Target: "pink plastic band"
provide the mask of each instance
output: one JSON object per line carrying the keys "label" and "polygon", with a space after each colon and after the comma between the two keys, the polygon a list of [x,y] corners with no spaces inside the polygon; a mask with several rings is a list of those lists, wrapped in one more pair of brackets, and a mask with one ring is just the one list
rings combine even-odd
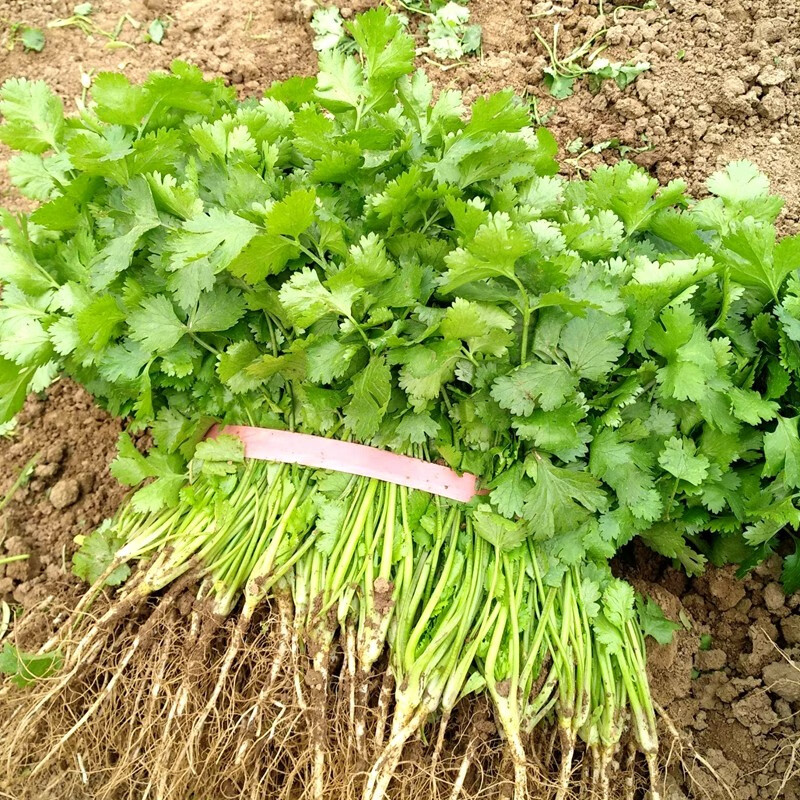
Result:
{"label": "pink plastic band", "polygon": [[243,442],[247,458],[297,464],[374,478],[467,503],[477,492],[477,476],[467,473],[461,475],[445,466],[359,444],[294,432],[247,426],[226,426],[222,429],[216,425],[208,432],[208,438],[215,438],[222,433],[236,436]]}

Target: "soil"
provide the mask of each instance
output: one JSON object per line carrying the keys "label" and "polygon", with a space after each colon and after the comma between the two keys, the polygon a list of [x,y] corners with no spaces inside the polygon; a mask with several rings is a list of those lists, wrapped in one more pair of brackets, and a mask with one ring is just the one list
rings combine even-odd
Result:
{"label": "soil", "polygon": [[[709,174],[732,159],[748,158],[758,164],[786,200],[779,226],[784,234],[800,229],[800,5],[793,0],[660,0],[657,8],[639,10],[640,0],[605,0],[605,18],[598,19],[598,4],[572,0],[534,3],[530,0],[471,0],[472,17],[483,29],[483,54],[446,70],[421,61],[438,87],[462,88],[466,100],[509,85],[529,97],[564,149],[566,174],[621,157],[620,147],[662,181],[682,176],[698,196]],[[684,624],[670,645],[650,648],[653,693],[681,736],[675,743],[664,725],[664,757],[670,767],[666,800],[800,798],[800,783],[794,774],[800,715],[800,596],[785,598],[779,586],[780,563],[769,561],[741,582],[728,570],[713,570],[691,582],[648,551],[635,552],[627,569],[639,588],[653,595],[671,618]],[[120,39],[134,46],[110,49],[103,35],[87,36],[75,26],[46,29],[47,43],[41,54],[0,48],[0,80],[14,75],[45,79],[73,110],[82,91],[81,76],[113,68],[136,80],[178,58],[196,63],[210,76],[220,75],[246,95],[256,95],[273,80],[314,72],[315,60],[308,23],[314,0],[266,0],[223,4],[208,0],[103,1],[97,3],[91,18],[102,30],[111,31],[127,12]],[[107,470],[120,426],[69,381],[59,381],[44,397],[29,399],[14,436],[0,441],[0,497],[34,455],[39,455],[30,481],[16,492],[0,515],[0,556],[30,553],[30,559],[0,567],[0,598],[28,610],[50,597],[65,605],[81,590],[68,569],[75,536],[90,530],[115,511],[124,494]],[[651,68],[623,91],[607,80],[596,95],[580,80],[572,97],[556,102],[541,83],[547,60],[534,29],[551,41],[557,23],[561,56],[604,26],[609,60],[650,62]],[[71,15],[73,3],[60,0],[0,0],[0,37],[9,21],[41,26]],[[5,171],[0,168],[0,206],[23,211],[30,205],[12,191]],[[144,30],[156,16],[168,25],[162,44],[144,43]],[[575,160],[575,140],[601,151]],[[346,18],[372,3],[354,0],[341,10]]]}
{"label": "soil", "polygon": [[14,434],[0,443],[0,496],[5,496],[24,469],[29,478],[11,497],[0,519],[0,557],[29,554],[29,559],[0,566],[0,598],[28,609],[49,596],[61,597],[77,584],[70,573],[71,557],[77,547],[73,537],[89,533],[114,512],[124,496],[125,489],[111,477],[109,470],[121,424],[96,406],[86,391],[65,379],[55,384],[45,398],[31,397],[17,418],[18,424]]}

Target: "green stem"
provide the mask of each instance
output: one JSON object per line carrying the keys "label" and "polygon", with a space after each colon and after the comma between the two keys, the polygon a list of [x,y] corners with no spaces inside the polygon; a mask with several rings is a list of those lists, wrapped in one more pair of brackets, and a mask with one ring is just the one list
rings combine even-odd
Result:
{"label": "green stem", "polygon": [[22,561],[30,558],[30,554],[20,554],[16,555],[8,556],[0,558],[0,567],[11,563]]}

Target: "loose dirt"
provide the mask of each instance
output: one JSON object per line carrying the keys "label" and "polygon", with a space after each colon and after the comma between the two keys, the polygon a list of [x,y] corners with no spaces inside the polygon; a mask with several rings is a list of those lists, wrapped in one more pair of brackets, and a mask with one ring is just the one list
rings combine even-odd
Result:
{"label": "loose dirt", "polygon": [[[800,6],[793,0],[661,0],[656,8],[630,8],[642,2],[604,2],[605,17],[599,18],[597,1],[471,0],[472,19],[483,26],[483,54],[445,71],[421,61],[438,87],[462,88],[466,100],[509,85],[530,98],[563,147],[566,175],[621,156],[619,148],[599,146],[613,139],[662,181],[683,176],[694,194],[702,194],[707,175],[731,159],[748,158],[764,170],[787,202],[779,224],[786,234],[800,228],[800,119]],[[673,743],[664,728],[664,758],[670,764],[667,800],[800,798],[795,762],[800,697],[800,596],[785,598],[779,586],[780,562],[767,562],[741,583],[727,570],[713,570],[691,582],[648,551],[633,549],[620,559],[620,569],[657,600],[671,618],[685,623],[670,645],[651,648],[650,665],[655,698],[674,722],[681,739]],[[126,20],[119,39],[135,46],[109,50],[102,35],[87,36],[75,27],[49,29],[42,53],[0,50],[0,80],[14,75],[45,79],[73,110],[82,91],[81,76],[113,68],[136,80],[178,58],[198,64],[209,76],[221,75],[244,95],[256,95],[273,80],[314,72],[315,60],[308,20],[315,3],[274,0],[221,4],[213,0],[97,1],[92,19],[102,30],[112,31],[126,12],[140,27]],[[69,381],[60,381],[43,397],[29,399],[14,437],[0,440],[0,497],[31,458],[39,454],[30,482],[17,491],[0,516],[0,556],[30,553],[31,559],[0,567],[0,598],[27,610],[51,596],[66,606],[81,589],[69,571],[75,536],[89,531],[116,510],[124,494],[108,472],[120,426]],[[605,26],[610,60],[651,62],[651,68],[623,91],[608,80],[594,96],[580,80],[572,97],[556,102],[541,84],[547,57],[533,30],[551,41],[557,23],[561,56]],[[71,15],[73,3],[60,0],[0,0],[0,37],[8,23],[20,21],[39,26]],[[12,191],[5,171],[0,167],[0,205],[19,211],[31,206]],[[168,25],[162,45],[143,42],[143,32],[156,16]],[[374,3],[357,1],[341,6],[345,18]],[[596,146],[602,151],[574,159],[584,149]]]}

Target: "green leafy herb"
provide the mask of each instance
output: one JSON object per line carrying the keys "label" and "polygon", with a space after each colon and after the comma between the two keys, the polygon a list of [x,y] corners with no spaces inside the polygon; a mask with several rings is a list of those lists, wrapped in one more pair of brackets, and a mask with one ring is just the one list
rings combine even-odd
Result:
{"label": "green leafy herb", "polygon": [[[72,573],[92,586],[113,562],[117,551],[123,542],[110,523],[106,522],[99,528],[87,536],[82,536],[75,538],[80,547],[72,557]],[[105,578],[104,585],[111,586],[118,586],[126,580],[130,573],[130,567],[126,564],[121,564]]]}

